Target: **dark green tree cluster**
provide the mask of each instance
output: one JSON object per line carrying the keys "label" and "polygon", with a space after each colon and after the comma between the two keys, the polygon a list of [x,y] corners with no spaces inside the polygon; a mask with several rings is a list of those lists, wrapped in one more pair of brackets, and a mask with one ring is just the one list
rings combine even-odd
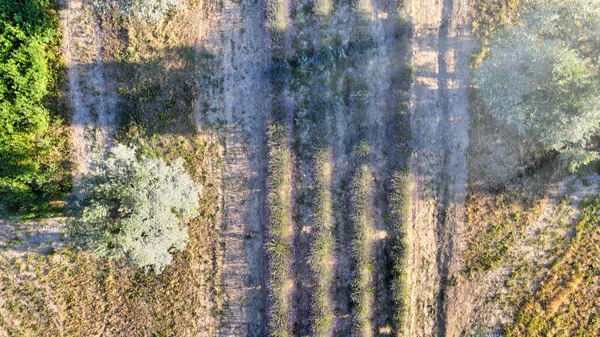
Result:
{"label": "dark green tree cluster", "polygon": [[53,120],[46,104],[50,85],[55,79],[55,67],[59,42],[59,26],[53,1],[44,0],[0,0],[0,198],[3,207],[13,211],[29,210],[41,207],[47,200],[68,188],[66,180],[57,173],[63,164],[53,153],[60,147],[56,129],[51,127]]}

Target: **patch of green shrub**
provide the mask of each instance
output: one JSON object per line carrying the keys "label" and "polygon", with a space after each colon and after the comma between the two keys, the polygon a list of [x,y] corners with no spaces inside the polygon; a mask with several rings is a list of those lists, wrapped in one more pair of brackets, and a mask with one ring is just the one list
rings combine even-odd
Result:
{"label": "patch of green shrub", "polygon": [[49,200],[59,197],[70,189],[69,165],[67,164],[68,146],[68,136],[57,113],[51,113],[48,108],[57,87],[55,83],[60,77],[60,37],[58,19],[53,2],[46,0],[0,0],[0,197],[8,211],[32,211],[36,214],[49,208]]}

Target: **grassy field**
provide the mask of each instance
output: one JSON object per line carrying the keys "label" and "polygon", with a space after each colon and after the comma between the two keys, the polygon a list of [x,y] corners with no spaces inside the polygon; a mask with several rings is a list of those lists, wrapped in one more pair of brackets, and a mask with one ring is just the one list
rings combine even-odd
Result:
{"label": "grassy field", "polygon": [[580,219],[568,230],[571,232],[564,247],[559,246],[544,278],[536,291],[525,295],[521,301],[520,308],[515,316],[515,321],[505,327],[506,336],[597,336],[600,332],[600,322],[597,311],[600,301],[597,295],[600,289],[598,285],[598,271],[600,267],[600,228],[598,224],[600,220],[600,198],[595,196],[584,201],[579,205],[582,213]]}

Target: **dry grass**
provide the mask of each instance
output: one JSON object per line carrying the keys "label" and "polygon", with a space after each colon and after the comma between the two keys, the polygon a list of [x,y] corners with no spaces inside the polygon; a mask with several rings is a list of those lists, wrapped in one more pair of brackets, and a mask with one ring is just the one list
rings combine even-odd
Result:
{"label": "dry grass", "polygon": [[125,125],[132,121],[147,126],[152,133],[172,133],[187,134],[195,132],[193,117],[194,102],[202,91],[200,78],[202,73],[210,73],[214,71],[214,58],[210,53],[200,51],[195,47],[203,29],[209,22],[207,17],[210,12],[203,1],[191,1],[186,11],[176,11],[165,21],[157,25],[132,17],[126,19],[115,13],[102,13],[100,18],[105,54],[104,61],[112,72],[110,75],[117,79],[118,91],[123,100],[119,111]]}
{"label": "dry grass", "polygon": [[566,249],[557,255],[550,268],[547,275],[537,291],[524,297],[519,310],[515,317],[515,323],[505,326],[506,336],[600,336],[600,321],[597,310],[600,305],[598,275],[600,268],[600,228],[598,224],[600,220],[600,198],[596,197],[581,206],[583,214],[581,218],[574,226],[571,241]]}
{"label": "dry grass", "polygon": [[505,258],[509,250],[518,238],[517,234],[539,215],[549,188],[563,179],[567,172],[554,153],[534,152],[538,147],[533,140],[519,134],[512,128],[490,115],[486,110],[474,87],[470,92],[471,126],[469,132],[470,141],[467,154],[467,162],[469,170],[469,193],[467,199],[467,220],[466,235],[468,248],[465,254],[466,270],[471,276],[476,273],[493,269],[499,266]]}

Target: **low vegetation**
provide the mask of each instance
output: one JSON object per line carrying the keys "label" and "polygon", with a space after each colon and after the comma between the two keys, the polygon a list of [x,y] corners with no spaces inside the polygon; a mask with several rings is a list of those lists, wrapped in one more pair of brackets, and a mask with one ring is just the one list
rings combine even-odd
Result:
{"label": "low vegetation", "polygon": [[63,72],[60,54],[61,37],[58,22],[57,5],[54,1],[40,0],[15,1],[9,0],[0,0],[0,197],[3,207],[10,211],[24,212],[28,215],[40,215],[54,211],[52,206],[61,206],[52,201],[60,201],[71,188],[69,156],[69,135],[64,123],[69,117],[68,109],[62,103],[60,91]]}
{"label": "low vegetation", "polygon": [[394,310],[392,317],[392,322],[396,335],[401,336],[406,323],[408,311],[408,297],[407,276],[408,254],[410,247],[406,236],[410,219],[410,176],[408,172],[404,171],[397,171],[393,178],[393,190],[390,197],[390,215],[392,227],[392,240],[390,249],[390,253],[392,262],[392,277],[391,281],[392,299]]}
{"label": "low vegetation", "polygon": [[598,224],[600,220],[600,198],[596,196],[592,199],[583,202],[580,206],[582,210],[582,217],[574,226],[570,241],[565,249],[559,250],[538,290],[527,295],[523,300],[514,322],[505,326],[506,336],[596,336],[600,334],[600,321],[598,316],[597,309],[600,304],[597,294],[599,289],[597,281],[600,264],[600,228]]}
{"label": "low vegetation", "polygon": [[374,332],[372,323],[374,299],[373,280],[374,265],[371,232],[374,221],[372,212],[373,188],[373,179],[370,171],[367,165],[363,165],[357,171],[354,177],[351,193],[352,205],[352,221],[353,225],[352,256],[354,263],[354,271],[351,297],[353,305],[353,336],[373,336]]}
{"label": "low vegetation", "polygon": [[332,196],[331,188],[332,170],[331,155],[329,151],[323,150],[316,155],[315,163],[316,189],[314,233],[313,240],[310,251],[309,263],[313,272],[315,287],[313,288],[311,312],[313,336],[331,336],[334,325],[334,315],[332,299],[332,289],[334,273],[334,262],[335,239],[333,231]]}
{"label": "low vegetation", "polygon": [[74,203],[79,207],[75,210],[74,220],[70,225],[70,235],[84,248],[92,251],[100,256],[119,259],[124,258],[141,267],[152,267],[159,274],[172,260],[172,250],[184,250],[189,240],[187,230],[180,224],[194,216],[198,203],[199,191],[183,168],[183,161],[179,159],[168,165],[160,158],[153,159],[142,156],[138,160],[134,148],[118,145],[110,150],[107,156],[99,158],[92,164],[91,171],[78,187],[75,193],[79,200]]}
{"label": "low vegetation", "polygon": [[292,184],[292,155],[288,142],[288,131],[285,126],[276,122],[271,122],[268,128],[268,163],[267,198],[268,216],[267,239],[266,249],[268,256],[268,284],[269,335],[275,337],[281,337],[292,336],[292,301],[293,281],[291,277],[293,257]]}

